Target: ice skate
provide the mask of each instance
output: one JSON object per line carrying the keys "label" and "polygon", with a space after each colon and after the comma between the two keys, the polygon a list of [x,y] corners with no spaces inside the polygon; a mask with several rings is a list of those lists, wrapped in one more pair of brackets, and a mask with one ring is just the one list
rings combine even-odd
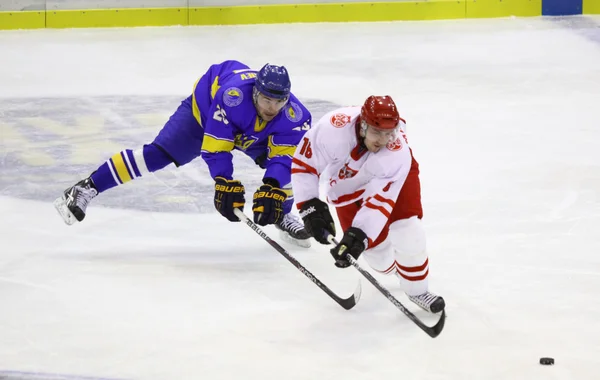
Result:
{"label": "ice skate", "polygon": [[67,225],[72,225],[77,221],[81,222],[85,218],[87,206],[92,199],[98,195],[98,192],[90,178],[86,178],[64,191],[63,195],[54,201],[54,205],[57,210]]}
{"label": "ice skate", "polygon": [[418,296],[407,296],[411,301],[423,309],[431,313],[438,313],[442,311],[445,307],[445,302],[443,298],[432,293],[428,291]]}
{"label": "ice skate", "polygon": [[281,239],[304,248],[308,248],[311,246],[310,239],[311,237],[305,229],[303,225],[298,217],[289,213],[285,214],[281,221],[275,225],[278,230],[280,230],[280,235]]}

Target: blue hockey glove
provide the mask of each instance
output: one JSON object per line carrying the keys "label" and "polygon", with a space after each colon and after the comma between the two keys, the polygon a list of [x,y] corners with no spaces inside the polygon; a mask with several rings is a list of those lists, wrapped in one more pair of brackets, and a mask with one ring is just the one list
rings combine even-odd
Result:
{"label": "blue hockey glove", "polygon": [[337,246],[331,249],[330,252],[336,261],[335,260],[335,265],[340,268],[345,268],[351,265],[346,259],[344,255],[349,254],[356,260],[368,246],[368,239],[365,233],[361,229],[354,227],[350,227],[344,234],[342,239]]}
{"label": "blue hockey glove", "polygon": [[214,204],[219,213],[232,222],[238,222],[240,221],[234,213],[235,208],[243,209],[245,202],[244,196],[245,192],[244,186],[237,180],[228,180],[223,177],[215,177],[215,189]]}

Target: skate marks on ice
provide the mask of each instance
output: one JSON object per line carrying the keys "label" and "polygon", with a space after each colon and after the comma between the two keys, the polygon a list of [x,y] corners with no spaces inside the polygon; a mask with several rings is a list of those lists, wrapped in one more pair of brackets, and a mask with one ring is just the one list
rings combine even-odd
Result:
{"label": "skate marks on ice", "polygon": [[[98,97],[4,99],[0,104],[0,195],[50,202],[69,186],[88,175],[112,155],[125,149],[137,149],[151,142],[180,103],[185,97],[145,96],[106,96]],[[214,184],[202,159],[198,158],[187,165],[179,168],[172,165],[160,171],[113,189],[106,195],[100,196],[94,200],[94,205],[151,211],[186,212],[212,212]],[[244,183],[248,191],[260,185],[263,171],[246,156],[236,150],[234,154],[235,176]],[[302,99],[315,120],[339,105],[324,100],[312,99]]]}
{"label": "skate marks on ice", "polygon": [[586,15],[579,15],[577,16],[565,16],[549,17],[547,20],[552,23],[561,27],[562,28],[570,30],[574,33],[596,44],[600,49],[600,19]]}

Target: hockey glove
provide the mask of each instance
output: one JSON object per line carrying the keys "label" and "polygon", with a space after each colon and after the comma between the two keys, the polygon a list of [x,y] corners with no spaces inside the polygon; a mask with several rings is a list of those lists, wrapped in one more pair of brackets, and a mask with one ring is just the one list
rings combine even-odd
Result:
{"label": "hockey glove", "polygon": [[330,252],[336,261],[335,260],[335,265],[340,268],[345,268],[351,265],[346,259],[346,254],[350,254],[356,260],[368,246],[368,239],[365,233],[361,229],[354,227],[350,227],[344,234],[342,239],[337,246],[331,249]]}
{"label": "hockey glove", "polygon": [[214,205],[218,212],[230,221],[235,222],[240,222],[239,218],[234,213],[235,208],[243,209],[245,202],[244,196],[245,192],[244,186],[237,180],[228,180],[223,177],[215,177],[215,188]]}
{"label": "hockey glove", "polygon": [[267,180],[264,182],[268,182],[259,187],[254,194],[253,201],[254,222],[262,226],[279,223],[283,217],[283,204],[288,196],[286,194],[280,187],[276,180],[271,181]]}
{"label": "hockey glove", "polygon": [[335,224],[329,211],[329,209],[326,203],[317,198],[313,198],[303,203],[300,209],[300,216],[302,217],[306,231],[317,240],[320,244],[330,244],[325,235],[326,231],[327,232],[335,237]]}

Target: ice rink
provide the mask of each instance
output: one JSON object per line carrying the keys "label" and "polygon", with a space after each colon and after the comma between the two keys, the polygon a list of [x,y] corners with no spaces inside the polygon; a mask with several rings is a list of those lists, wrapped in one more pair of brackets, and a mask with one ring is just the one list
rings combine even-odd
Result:
{"label": "ice rink", "polygon": [[[12,31],[0,31],[0,379],[117,379],[410,380],[597,380],[600,355],[600,127],[600,16],[390,23]],[[236,58],[258,69],[266,62],[285,65],[290,70],[293,92],[309,106],[315,119],[337,105],[361,104],[369,94],[393,95],[408,126],[408,138],[421,169],[432,290],[447,299],[446,328],[436,340],[428,337],[363,279],[363,298],[351,312],[339,307],[245,225],[229,223],[213,210],[213,183],[202,159],[178,169],[172,167],[102,194],[94,200],[83,223],[67,227],[51,205],[60,192],[87,175],[113,154],[151,141],[209,64]],[[298,260],[338,293],[350,295],[360,275],[353,269],[336,269],[326,248],[315,243],[308,251],[282,243]],[[263,173],[242,155],[235,157],[236,177],[244,182],[249,200]],[[395,278],[377,277],[426,323],[434,322],[403,295]],[[537,364],[542,355],[556,358],[553,368]],[[274,227],[264,229],[278,240]]]}

